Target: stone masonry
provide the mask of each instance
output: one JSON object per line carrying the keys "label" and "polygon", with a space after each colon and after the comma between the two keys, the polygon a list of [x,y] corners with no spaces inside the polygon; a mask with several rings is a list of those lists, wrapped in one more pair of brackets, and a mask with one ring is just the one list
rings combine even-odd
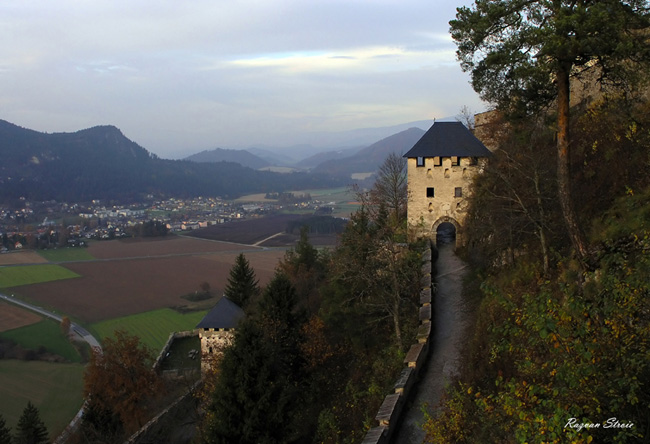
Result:
{"label": "stone masonry", "polygon": [[461,122],[436,122],[405,156],[407,160],[408,190],[408,224],[418,237],[428,237],[435,239],[438,227],[445,222],[451,223],[456,229],[456,239],[458,244],[463,244],[462,228],[466,215],[467,199],[471,191],[470,187],[472,180],[481,170],[487,157],[492,154]]}

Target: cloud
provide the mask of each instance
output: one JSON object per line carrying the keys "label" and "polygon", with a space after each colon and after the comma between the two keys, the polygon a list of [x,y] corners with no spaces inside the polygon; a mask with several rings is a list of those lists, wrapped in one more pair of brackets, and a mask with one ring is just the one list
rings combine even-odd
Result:
{"label": "cloud", "polygon": [[259,68],[274,68],[289,74],[302,74],[312,72],[353,70],[358,71],[401,71],[416,68],[424,64],[431,65],[437,65],[452,62],[454,57],[454,52],[450,50],[427,51],[411,50],[401,47],[367,47],[365,48],[353,48],[342,51],[317,51],[297,53],[280,53],[249,57],[234,60],[228,63],[236,67]]}
{"label": "cloud", "polygon": [[34,0],[22,2],[0,2],[0,118],[41,131],[72,131],[99,124],[115,124],[135,141],[162,156],[220,146],[244,146],[261,143],[291,143],[295,135],[312,130],[338,130],[395,124],[455,114],[463,104],[477,110],[480,101],[468,84],[468,75],[461,72],[455,56],[455,47],[448,34],[448,22],[459,5],[457,0],[331,0],[308,2],[301,0],[197,0],[190,2],[155,0]]}

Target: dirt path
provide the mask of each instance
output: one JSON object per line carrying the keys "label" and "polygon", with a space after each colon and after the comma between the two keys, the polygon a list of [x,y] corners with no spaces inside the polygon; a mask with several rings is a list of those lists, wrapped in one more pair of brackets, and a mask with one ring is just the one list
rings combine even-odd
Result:
{"label": "dirt path", "polygon": [[441,398],[444,388],[451,376],[457,373],[462,346],[466,337],[466,331],[468,324],[467,316],[462,298],[462,283],[466,265],[453,253],[453,245],[447,244],[439,247],[439,257],[436,265],[438,290],[434,300],[434,329],[429,359],[423,371],[417,388],[412,399],[404,412],[403,423],[391,442],[402,444],[422,444],[425,434],[421,426],[424,416],[422,410],[423,405],[435,406]]}

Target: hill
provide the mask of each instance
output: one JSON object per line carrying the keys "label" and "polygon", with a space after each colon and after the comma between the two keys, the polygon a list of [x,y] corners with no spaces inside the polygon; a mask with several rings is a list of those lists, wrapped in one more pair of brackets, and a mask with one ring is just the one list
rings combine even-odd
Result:
{"label": "hill", "polygon": [[359,151],[355,154],[347,158],[329,160],[318,165],[312,171],[316,173],[348,177],[355,173],[366,173],[376,171],[389,154],[394,152],[398,154],[402,154],[409,150],[426,132],[422,129],[413,127],[383,139]]}
{"label": "hill", "polygon": [[187,157],[184,160],[195,162],[204,162],[209,163],[225,161],[239,163],[240,165],[254,169],[259,169],[272,165],[269,161],[253,154],[245,150],[240,150],[216,148],[212,150],[206,150]]}
{"label": "hill", "polygon": [[352,156],[362,149],[368,145],[366,145],[353,148],[345,148],[318,153],[302,160],[296,164],[297,167],[304,168],[313,168],[327,161],[333,160],[344,159]]}
{"label": "hill", "polygon": [[105,199],[136,200],[147,194],[182,197],[205,195],[231,197],[252,193],[344,185],[343,181],[321,175],[301,173],[281,174],[254,170],[231,162],[201,163],[178,160],[165,160],[159,158],[126,137],[115,126],[99,126],[71,133],[43,133],[28,129],[0,120],[0,201],[6,202],[22,197],[32,200],[86,201],[94,199]]}

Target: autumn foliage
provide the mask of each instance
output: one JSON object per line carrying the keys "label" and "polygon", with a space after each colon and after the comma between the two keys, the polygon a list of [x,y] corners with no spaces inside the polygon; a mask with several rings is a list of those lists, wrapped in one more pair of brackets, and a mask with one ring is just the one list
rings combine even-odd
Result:
{"label": "autumn foliage", "polygon": [[[575,113],[574,188],[584,197],[577,202],[578,214],[594,258],[594,270],[585,272],[573,253],[553,199],[552,189],[534,179],[551,177],[555,172],[537,161],[548,144],[515,126],[502,142],[502,150],[477,184],[470,210],[467,253],[479,273],[475,278],[477,312],[473,338],[468,341],[466,361],[458,381],[449,389],[438,415],[431,415],[425,425],[428,443],[538,442],[551,443],[603,443],[646,442],[650,436],[649,396],[650,374],[650,286],[650,202],[649,173],[650,121],[646,101],[610,97]],[[539,233],[545,234],[546,261]]]}
{"label": "autumn foliage", "polygon": [[114,333],[114,338],[105,338],[103,351],[94,350],[84,376],[84,396],[88,403],[87,413],[84,417],[85,425],[95,429],[102,434],[110,434],[119,435],[121,429],[130,434],[141,427],[151,415],[151,403],[162,390],[162,383],[156,372],[152,369],[153,357],[151,350],[141,343],[138,337],[131,335],[120,329]]}

